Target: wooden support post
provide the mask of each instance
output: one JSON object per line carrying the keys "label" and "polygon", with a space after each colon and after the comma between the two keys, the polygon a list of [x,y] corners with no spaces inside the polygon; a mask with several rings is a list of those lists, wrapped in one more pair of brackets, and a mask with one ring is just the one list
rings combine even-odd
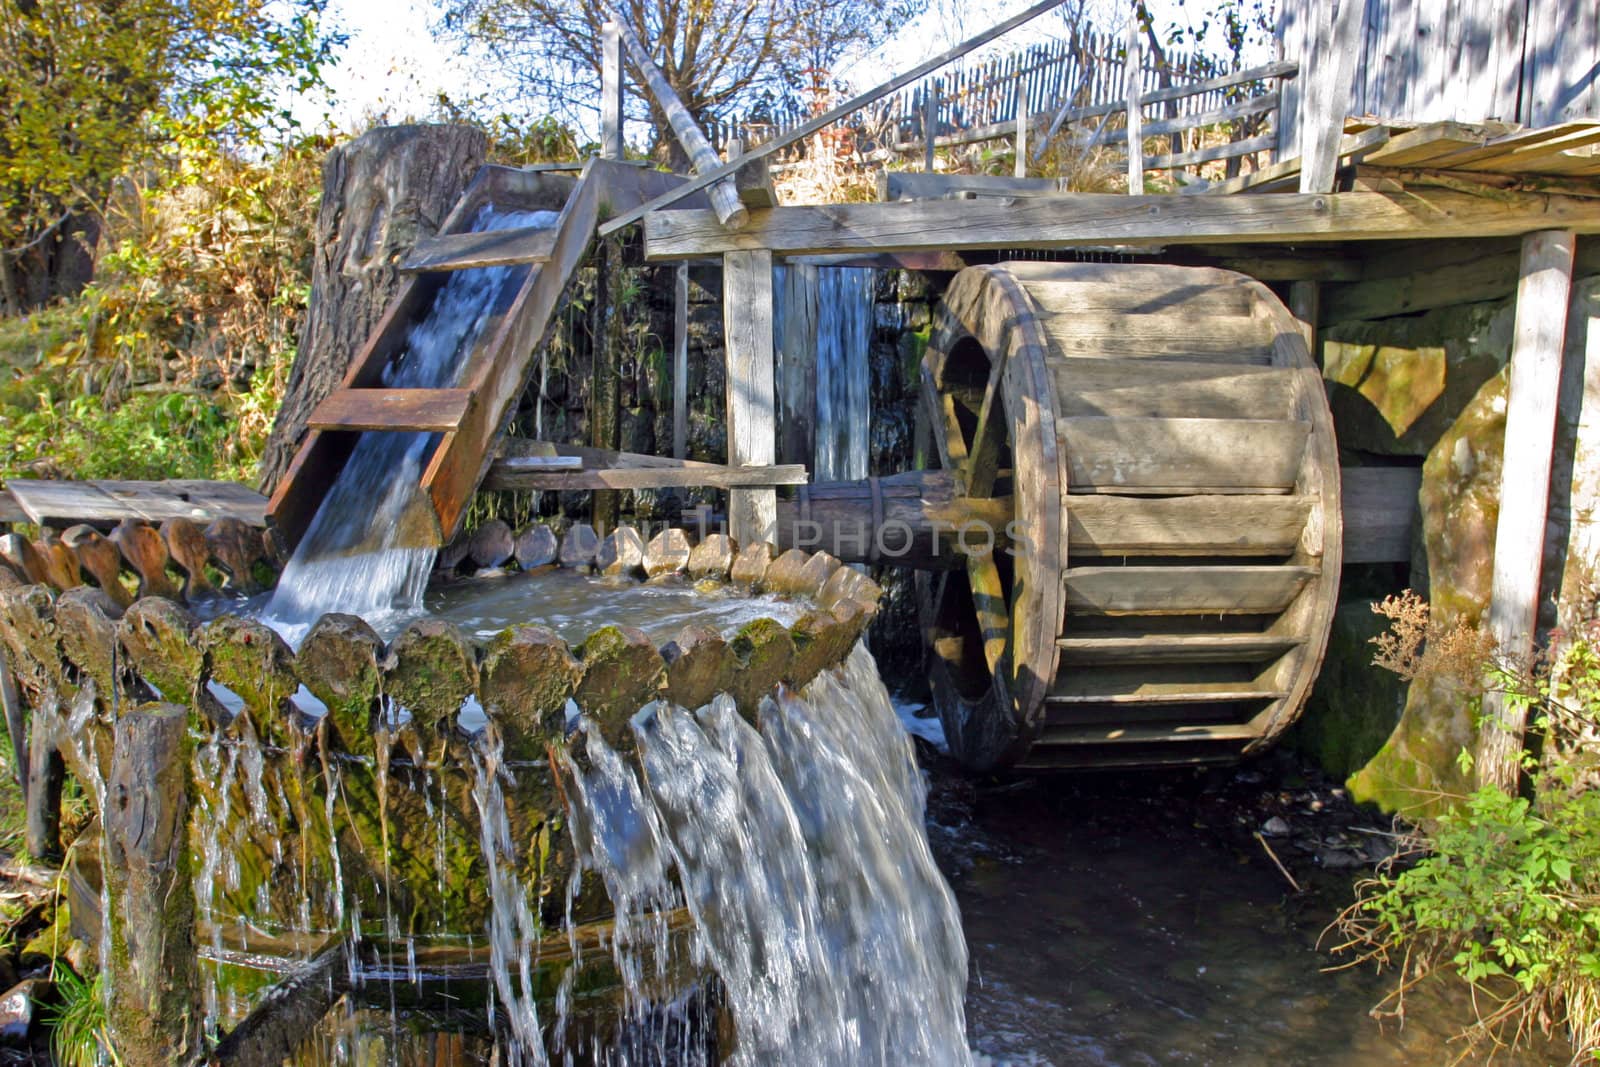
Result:
{"label": "wooden support post", "polygon": [[[614,326],[620,314],[612,304],[621,287],[612,284],[612,269],[617,260],[610,242],[598,242],[594,257],[596,276],[594,300],[590,313],[590,330],[592,349],[592,373],[588,415],[591,446],[602,449],[617,448],[618,400],[617,362],[618,348],[613,344]],[[604,535],[616,526],[618,499],[616,492],[602,490],[594,492],[590,523]]]}
{"label": "wooden support post", "polygon": [[13,758],[13,774],[21,790],[25,801],[28,787],[28,762],[26,746],[26,713],[14,674],[11,668],[8,654],[0,648],[0,706],[3,710],[7,732],[11,740],[11,754]]}
{"label": "wooden support post", "polygon": [[102,818],[106,861],[103,874],[107,884],[110,959],[103,962],[112,992],[108,1022],[113,1043],[124,1063],[189,1063],[202,1049],[194,925],[195,904],[188,839],[191,741],[185,707],[156,703],[125,712],[115,725],[114,744]]}
{"label": "wooden support post", "polygon": [[926,172],[933,173],[935,168],[935,143],[937,135],[937,123],[939,96],[939,79],[932,79],[927,85],[924,100],[923,123],[924,157],[924,168]]}
{"label": "wooden support post", "polygon": [[815,264],[791,263],[785,268],[782,301],[783,313],[781,326],[775,322],[777,354],[778,457],[781,463],[812,465],[816,456],[815,437],[818,399],[817,344],[819,268]]}
{"label": "wooden support post", "polygon": [[58,750],[58,713],[42,714],[37,708],[30,717],[25,820],[25,845],[29,854],[36,860],[52,860],[61,858],[62,850],[60,834],[61,802],[65,771],[63,760]]}
{"label": "wooden support post", "polygon": [[[772,259],[770,251],[731,252],[724,256],[724,318],[727,392],[728,458],[729,465],[771,465],[775,459],[775,442]],[[777,494],[773,488],[730,489],[728,514],[731,535],[741,545],[774,538]]]}
{"label": "wooden support post", "polygon": [[[601,6],[616,26],[634,64],[655,102],[667,119],[697,174],[703,175],[720,168],[721,161],[689,111],[672,87],[630,25],[619,17],[609,5]],[[736,229],[748,219],[748,211],[739,199],[734,182],[727,178],[710,183],[707,194],[721,224]]]}
{"label": "wooden support post", "polygon": [[1289,291],[1289,308],[1300,327],[1313,361],[1320,367],[1323,362],[1317,344],[1317,333],[1320,316],[1320,286],[1316,280],[1299,280],[1291,283]]}
{"label": "wooden support post", "polygon": [[[1511,361],[1499,514],[1497,523],[1489,624],[1503,657],[1514,663],[1525,662],[1531,654],[1537,619],[1555,426],[1575,249],[1575,235],[1566,231],[1544,231],[1524,237]],[[1483,699],[1483,724],[1478,741],[1477,768],[1480,783],[1516,791],[1527,709],[1492,690]]]}
{"label": "wooden support post", "polygon": [[1136,9],[1130,12],[1127,34],[1125,65],[1128,161],[1128,191],[1132,196],[1144,193],[1142,136],[1140,34],[1139,17]]}
{"label": "wooden support post", "polygon": [[[1345,116],[1349,106],[1365,6],[1364,0],[1340,0],[1339,11],[1327,14],[1332,26],[1321,34],[1322,44],[1307,57],[1311,67],[1310,77],[1301,98],[1299,122],[1301,169],[1299,191],[1303,193],[1328,193],[1333,192]],[[1323,4],[1323,10],[1331,9],[1331,4]]]}
{"label": "wooden support post", "polygon": [[689,267],[686,261],[675,266],[674,277],[673,395],[673,457],[680,459],[687,458],[688,416],[687,406],[688,364],[687,354],[688,342],[688,297]]}
{"label": "wooden support post", "polygon": [[1017,78],[1017,105],[1014,174],[1018,178],[1027,178],[1029,108],[1028,103],[1028,86],[1024,75]]}
{"label": "wooden support post", "polygon": [[623,118],[624,88],[621,59],[621,35],[616,21],[608,21],[602,25],[602,82],[600,155],[605,158],[622,160],[624,153]]}

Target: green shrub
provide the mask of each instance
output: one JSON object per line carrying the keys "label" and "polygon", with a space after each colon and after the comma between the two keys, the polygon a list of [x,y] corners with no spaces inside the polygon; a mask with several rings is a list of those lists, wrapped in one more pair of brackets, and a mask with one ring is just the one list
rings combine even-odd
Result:
{"label": "green shrub", "polygon": [[[1600,795],[1594,775],[1600,760],[1593,710],[1600,707],[1600,663],[1593,631],[1573,640],[1554,661],[1528,672],[1492,671],[1493,682],[1530,709],[1530,737],[1537,739],[1539,754],[1523,751],[1527,795],[1512,795],[1490,784],[1463,798],[1415,837],[1422,858],[1405,870],[1396,865],[1357,885],[1357,899],[1335,924],[1345,940],[1338,950],[1399,969],[1399,982],[1380,1010],[1403,1015],[1405,991],[1427,975],[1442,971],[1471,987],[1476,1016],[1464,1033],[1468,1049],[1520,1044],[1537,1032],[1567,1032],[1581,1059],[1600,1060]],[[1470,769],[1471,754],[1461,753],[1464,769]]]}

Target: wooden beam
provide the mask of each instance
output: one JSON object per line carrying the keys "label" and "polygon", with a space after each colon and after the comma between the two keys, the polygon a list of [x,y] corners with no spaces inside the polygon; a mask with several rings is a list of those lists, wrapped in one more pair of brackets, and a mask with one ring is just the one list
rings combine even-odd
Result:
{"label": "wooden beam", "polygon": [[444,272],[485,267],[524,264],[541,264],[547,261],[555,240],[555,229],[551,227],[523,227],[513,229],[441,235],[419,241],[398,269],[403,273]]}
{"label": "wooden beam", "polygon": [[924,171],[930,173],[934,172],[939,91],[939,79],[933,79],[924,88],[922,123],[924,162]]}
{"label": "wooden beam", "polygon": [[621,56],[621,35],[616,22],[609,20],[602,25],[602,73],[600,154],[605,158],[621,160],[624,153],[624,85]]}
{"label": "wooden beam", "polygon": [[1243,156],[1271,149],[1275,143],[1274,134],[1265,134],[1242,140],[1222,143],[1179,153],[1148,157],[1144,164],[1150,169],[1171,169],[1218,160]]}
{"label": "wooden beam", "polygon": [[1418,498],[1421,482],[1421,467],[1385,467],[1345,467],[1341,469],[1341,507],[1344,544],[1342,560],[1344,564],[1382,562],[1409,563],[1420,515]]}
{"label": "wooden beam", "polygon": [[1317,344],[1317,334],[1320,316],[1320,286],[1316,280],[1302,280],[1291,283],[1289,291],[1289,308],[1303,335],[1314,362],[1321,364],[1321,354]]}
{"label": "wooden beam", "polygon": [[1349,106],[1360,36],[1366,5],[1364,0],[1341,0],[1338,12],[1333,12],[1329,3],[1321,5],[1330,24],[1328,39],[1310,58],[1313,63],[1301,104],[1302,112],[1299,122],[1301,165],[1299,191],[1304,194],[1332,193],[1339,157],[1345,117]]}
{"label": "wooden beam", "polygon": [[896,251],[1059,248],[1110,243],[1175,245],[1207,243],[1351,241],[1519,235],[1557,226],[1585,233],[1600,233],[1600,205],[1593,200],[1544,194],[1521,194],[1495,201],[1448,191],[1398,193],[1365,192],[1212,198],[1160,195],[1091,194],[1003,203],[978,201],[842,204],[775,208],[753,213],[747,226],[725,230],[710,211],[686,210],[653,213],[646,221],[647,259],[663,261],[760,248],[787,255],[816,255],[855,251]]}
{"label": "wooden beam", "polygon": [[[728,457],[730,466],[768,466],[774,464],[776,444],[774,382],[772,256],[768,250],[730,252],[724,256],[724,328],[727,365],[726,383],[727,395]],[[742,545],[775,538],[776,494],[772,488],[730,489],[728,514],[731,536]]]}
{"label": "wooden beam", "polygon": [[[827,111],[752,150],[743,162],[772,155],[874,102],[1059,6],[1064,0],[1040,0],[1040,2],[950,49]],[[675,191],[659,196],[635,209],[624,212],[600,228],[600,236],[608,236],[735,172],[742,163],[737,162],[723,165],[708,173],[698,175],[683,187],[682,193]]]}
{"label": "wooden beam", "polygon": [[628,490],[697,487],[732,489],[807,484],[808,474],[804,465],[780,465],[736,467],[719,465],[706,466],[615,468],[572,470],[541,468],[528,465],[539,462],[572,463],[567,457],[523,457],[498,461],[491,467],[483,486],[492,490],[524,490],[531,489],[555,491],[593,490]]}
{"label": "wooden beam", "polygon": [[[1503,658],[1521,665],[1531,656],[1536,625],[1562,361],[1576,242],[1571,232],[1551,231],[1531,234],[1525,237],[1511,361],[1500,500],[1488,621]],[[1483,725],[1477,742],[1478,780],[1516,794],[1527,707],[1492,687],[1483,697]]]}
{"label": "wooden beam", "polygon": [[364,431],[376,430],[444,432],[458,429],[474,397],[471,389],[413,389],[340,389],[329,395],[312,413],[307,422],[308,428],[321,430]]}
{"label": "wooden beam", "polygon": [[674,272],[673,396],[673,457],[682,459],[687,457],[688,418],[687,401],[688,375],[688,298],[689,264],[678,263]]}
{"label": "wooden beam", "polygon": [[[667,120],[698,176],[721,169],[721,162],[696,122],[629,23],[622,19],[608,3],[602,3],[601,8],[616,27],[634,65],[655,103]],[[724,226],[743,225],[748,213],[730,179],[717,178],[706,181],[713,210]],[[602,228],[601,235],[607,235],[612,231]]]}

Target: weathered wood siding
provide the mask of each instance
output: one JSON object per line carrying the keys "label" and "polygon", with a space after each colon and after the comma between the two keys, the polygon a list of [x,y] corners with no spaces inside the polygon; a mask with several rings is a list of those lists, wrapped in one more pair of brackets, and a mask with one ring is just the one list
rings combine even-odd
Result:
{"label": "weathered wood siding", "polygon": [[[1498,119],[1537,127],[1582,118],[1600,118],[1600,5],[1591,0],[1365,0],[1363,26],[1349,113],[1425,121]],[[1281,0],[1277,36],[1285,59],[1301,59],[1318,47],[1325,32],[1327,0]],[[1296,144],[1297,104],[1305,87],[1292,81],[1285,83],[1286,146]]]}

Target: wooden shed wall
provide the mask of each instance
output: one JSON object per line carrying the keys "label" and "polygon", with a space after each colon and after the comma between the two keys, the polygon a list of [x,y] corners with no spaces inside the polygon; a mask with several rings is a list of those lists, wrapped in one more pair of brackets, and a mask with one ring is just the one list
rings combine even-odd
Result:
{"label": "wooden shed wall", "polygon": [[[1393,119],[1479,121],[1492,118],[1538,127],[1581,118],[1600,118],[1600,4],[1592,0],[1366,0],[1350,114],[1371,114]],[[1285,59],[1301,59],[1321,45],[1329,0],[1279,0],[1278,38]],[[1305,86],[1286,82],[1284,147],[1294,154],[1299,96]]]}

